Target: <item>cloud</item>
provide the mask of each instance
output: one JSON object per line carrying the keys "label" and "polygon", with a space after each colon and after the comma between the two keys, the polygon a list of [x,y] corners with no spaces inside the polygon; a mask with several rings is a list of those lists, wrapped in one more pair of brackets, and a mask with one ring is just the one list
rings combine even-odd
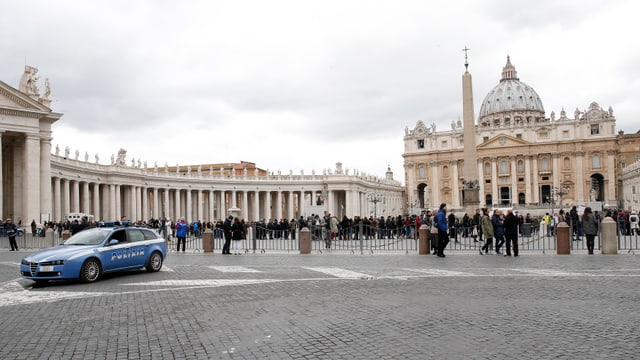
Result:
{"label": "cloud", "polygon": [[0,45],[3,55],[0,79],[16,86],[25,62],[39,68],[41,77],[51,79],[53,109],[65,115],[54,126],[54,143],[98,154],[104,162],[121,147],[127,148],[129,156],[160,164],[253,161],[263,168],[287,170],[333,167],[336,162],[382,176],[390,163],[398,179],[403,180],[402,158],[404,129],[420,120],[444,130],[462,115],[461,77],[464,70],[463,46],[469,46],[469,69],[473,76],[476,115],[486,93],[497,84],[508,53],[522,80],[538,92],[548,113],[564,108],[570,113],[597,100],[604,108],[613,105],[619,127],[633,133],[638,111],[634,102],[638,87],[640,51],[628,45],[635,44],[635,1],[538,2],[476,1],[429,2],[417,1],[225,1],[107,1],[84,2],[66,1],[29,1],[0,4]]}

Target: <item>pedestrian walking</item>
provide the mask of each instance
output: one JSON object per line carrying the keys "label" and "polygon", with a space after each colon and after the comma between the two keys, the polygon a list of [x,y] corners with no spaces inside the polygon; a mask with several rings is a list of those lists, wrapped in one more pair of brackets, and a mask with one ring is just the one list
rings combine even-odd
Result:
{"label": "pedestrian walking", "polygon": [[491,220],[489,216],[489,212],[487,208],[482,209],[483,213],[480,219],[480,224],[482,231],[483,235],[485,238],[485,242],[484,246],[480,249],[480,255],[486,254],[490,251],[493,246],[494,228]]}
{"label": "pedestrian walking", "polygon": [[594,255],[594,239],[598,232],[598,226],[594,215],[592,211],[591,207],[586,207],[582,216],[583,229],[587,242],[588,255]]}
{"label": "pedestrian walking", "polygon": [[16,240],[17,232],[17,226],[13,223],[11,218],[8,218],[5,223],[5,227],[9,241],[10,247],[10,251],[18,251],[18,248]]}
{"label": "pedestrian walking", "polygon": [[444,203],[442,203],[439,208],[438,212],[437,221],[438,233],[438,237],[437,256],[445,258],[444,250],[449,242],[448,229],[446,210],[447,210],[447,205]]}
{"label": "pedestrian walking", "polygon": [[506,252],[505,256],[511,256],[511,249],[513,246],[513,256],[518,257],[518,231],[519,221],[518,217],[516,217],[511,209],[507,210],[507,211],[503,221],[504,231],[506,242]]}
{"label": "pedestrian walking", "polygon": [[504,244],[504,229],[502,212],[499,210],[494,210],[492,218],[492,223],[494,231],[495,241],[495,249],[496,255],[503,255],[500,251],[501,246]]}

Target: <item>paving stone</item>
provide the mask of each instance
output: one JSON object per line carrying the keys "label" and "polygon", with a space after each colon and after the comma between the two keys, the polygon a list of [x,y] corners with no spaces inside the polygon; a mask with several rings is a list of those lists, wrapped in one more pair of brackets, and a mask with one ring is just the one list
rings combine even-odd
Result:
{"label": "paving stone", "polygon": [[640,271],[636,255],[600,256],[574,255],[569,256],[535,255],[512,258],[455,253],[444,258],[412,255],[248,255],[237,257],[194,254],[169,255],[165,264],[172,270],[153,273],[138,271],[109,275],[94,284],[63,282],[34,287],[31,281],[17,279],[17,266],[21,255],[0,251],[0,352],[0,359],[225,359],[423,359],[427,358],[500,359],[566,359],[635,358],[640,337],[640,295],[637,290]]}

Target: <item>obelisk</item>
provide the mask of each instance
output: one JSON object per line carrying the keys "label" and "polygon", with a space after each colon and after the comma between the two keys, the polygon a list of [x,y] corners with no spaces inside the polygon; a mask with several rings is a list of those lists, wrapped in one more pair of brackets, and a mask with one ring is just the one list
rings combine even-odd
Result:
{"label": "obelisk", "polygon": [[463,128],[464,150],[464,161],[463,176],[464,182],[462,198],[465,211],[470,214],[475,214],[475,209],[479,204],[479,190],[478,175],[477,156],[475,126],[473,102],[472,79],[471,75],[468,71],[468,60],[467,53],[470,49],[466,47],[462,50],[465,52],[465,71],[462,77],[463,93]]}

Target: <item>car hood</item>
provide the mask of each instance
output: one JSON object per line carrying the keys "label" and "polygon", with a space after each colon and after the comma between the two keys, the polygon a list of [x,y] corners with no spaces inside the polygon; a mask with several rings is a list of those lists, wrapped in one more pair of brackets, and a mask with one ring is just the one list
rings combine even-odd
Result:
{"label": "car hood", "polygon": [[37,252],[30,254],[24,259],[31,262],[37,262],[59,260],[68,260],[82,254],[92,252],[97,247],[94,245],[59,245],[57,246],[41,250]]}

